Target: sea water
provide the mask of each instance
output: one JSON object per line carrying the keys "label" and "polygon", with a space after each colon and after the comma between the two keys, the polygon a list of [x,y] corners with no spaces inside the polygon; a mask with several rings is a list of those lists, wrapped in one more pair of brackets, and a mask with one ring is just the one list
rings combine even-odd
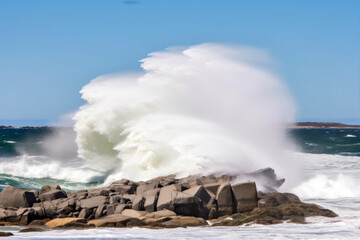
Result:
{"label": "sea water", "polygon": [[[315,203],[330,209],[340,215],[336,218],[312,217],[306,220],[311,224],[300,224],[286,223],[268,226],[258,225],[231,227],[203,227],[153,230],[138,228],[114,229],[109,228],[84,230],[62,230],[34,233],[18,233],[19,227],[1,227],[1,231],[11,231],[16,235],[11,239],[80,239],[84,238],[103,239],[241,239],[360,239],[360,129],[294,129],[288,132],[299,147],[298,151],[292,153],[293,157],[301,160],[302,164],[303,179],[295,186],[286,190],[297,194],[304,202]],[[45,184],[60,184],[63,189],[74,190],[99,186],[104,182],[104,173],[84,167],[83,161],[74,155],[68,159],[56,154],[50,154],[44,150],[44,140],[59,129],[47,128],[37,129],[0,129],[0,188],[10,185],[22,188],[33,188],[38,189]],[[68,133],[72,133],[72,129],[65,129]]]}

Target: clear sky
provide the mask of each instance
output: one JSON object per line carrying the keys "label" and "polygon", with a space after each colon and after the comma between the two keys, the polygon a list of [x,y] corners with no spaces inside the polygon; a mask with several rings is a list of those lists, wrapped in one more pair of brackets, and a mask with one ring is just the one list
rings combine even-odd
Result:
{"label": "clear sky", "polygon": [[360,0],[313,0],[309,1],[303,0],[240,0],[126,0],[23,0],[0,0],[0,125],[7,124],[21,125],[28,124],[45,124],[56,119],[61,115],[74,111],[83,103],[79,93],[81,87],[99,75],[140,69],[138,61],[151,52],[178,45],[191,45],[208,42],[237,44],[256,47],[268,51],[277,63],[277,69],[292,93],[298,108],[298,120],[331,120],[360,123]]}

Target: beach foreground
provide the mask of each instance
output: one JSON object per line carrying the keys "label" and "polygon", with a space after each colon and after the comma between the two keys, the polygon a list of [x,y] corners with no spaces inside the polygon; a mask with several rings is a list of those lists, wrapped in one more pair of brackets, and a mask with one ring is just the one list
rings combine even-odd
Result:
{"label": "beach foreground", "polygon": [[[277,192],[276,188],[283,184],[284,179],[277,179],[273,169],[268,168],[240,176],[200,177],[194,176],[178,179],[173,175],[157,178],[144,182],[135,182],[125,179],[117,181],[106,187],[88,190],[82,190],[74,193],[62,191],[59,185],[44,185],[40,191],[34,190],[23,190],[9,186],[0,193],[0,218],[3,226],[21,225],[28,227],[22,228],[21,232],[42,231],[54,229],[83,229],[107,227],[118,227],[171,228],[194,226],[233,226],[257,224],[277,224],[285,222],[298,223],[306,223],[305,217],[319,216],[330,217],[337,217],[336,213],[314,204],[304,203],[294,194]],[[265,183],[261,186],[267,193],[258,191],[255,182],[247,181],[255,178]],[[5,237],[8,233],[2,233]]]}

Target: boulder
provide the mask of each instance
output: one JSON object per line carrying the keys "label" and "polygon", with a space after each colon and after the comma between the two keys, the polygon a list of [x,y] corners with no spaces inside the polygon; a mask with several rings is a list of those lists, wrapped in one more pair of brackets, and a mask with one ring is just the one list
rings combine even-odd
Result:
{"label": "boulder", "polygon": [[127,205],[125,204],[120,204],[116,206],[114,214],[121,214],[123,212]]}
{"label": "boulder", "polygon": [[106,215],[109,215],[114,214],[117,206],[117,204],[110,204],[106,206]]}
{"label": "boulder", "polygon": [[149,213],[145,211],[138,211],[131,209],[125,209],[121,214],[125,216],[127,216],[133,218],[141,218],[147,214]]}
{"label": "boulder", "polygon": [[123,185],[127,185],[130,181],[126,179],[123,179],[116,181],[111,184],[110,186],[113,185],[119,184]]}
{"label": "boulder", "polygon": [[136,195],[142,195],[147,191],[153,189],[155,189],[159,187],[159,181],[154,180],[154,181],[145,182],[145,183],[139,185],[136,189]]}
{"label": "boulder", "polygon": [[191,196],[198,197],[200,200],[201,198],[202,203],[206,205],[207,204],[208,204],[211,199],[211,197],[204,187],[202,186],[196,186],[187,190],[183,191],[183,193],[185,193]]}
{"label": "boulder", "polygon": [[193,226],[191,227],[199,226],[208,225],[206,221],[205,220],[201,218],[191,217],[181,217],[179,216],[169,221],[163,222],[161,225],[164,227],[174,228],[179,227],[186,227]]}
{"label": "boulder", "polygon": [[163,209],[163,210],[158,211],[146,214],[145,217],[148,218],[156,218],[171,217],[176,216],[176,213],[172,211],[167,209]]}
{"label": "boulder", "polygon": [[136,195],[132,203],[132,209],[140,211],[140,210],[144,210],[144,208],[145,198],[141,195]]}
{"label": "boulder", "polygon": [[42,202],[42,205],[41,206],[44,210],[45,216],[52,217],[56,215],[57,213],[57,207],[58,201],[56,200],[54,201],[48,201]]}
{"label": "boulder", "polygon": [[219,187],[222,183],[223,182],[216,182],[214,183],[209,183],[204,185],[205,189],[209,192],[213,193],[215,196]]}
{"label": "boulder", "polygon": [[80,200],[80,206],[82,209],[87,208],[89,209],[97,207],[101,204],[100,203],[106,199],[108,198],[104,196],[99,195],[101,196],[97,196],[90,198]]}
{"label": "boulder", "polygon": [[93,217],[98,218],[104,215],[104,211],[107,207],[108,203],[109,205],[109,201],[110,200],[106,199],[102,201],[101,201],[95,213],[95,216]]}
{"label": "boulder", "polygon": [[145,200],[144,207],[145,211],[151,212],[156,211],[156,206],[158,198],[158,197],[160,190],[159,188],[155,188],[157,189],[152,189],[145,192],[144,195]]}
{"label": "boulder", "polygon": [[45,223],[46,226],[50,228],[63,227],[69,224],[70,223],[78,222],[81,223],[86,223],[86,220],[83,218],[56,218],[58,219],[54,219]]}
{"label": "boulder", "polygon": [[125,193],[129,194],[133,194],[135,191],[135,186],[133,185],[117,184],[114,184],[110,185],[110,190],[113,191],[124,194]]}
{"label": "boulder", "polygon": [[39,195],[40,201],[44,202],[45,201],[51,201],[56,199],[67,198],[67,195],[65,191],[56,189],[57,190],[53,190],[47,191]]}
{"label": "boulder", "polygon": [[234,201],[234,197],[232,191],[231,184],[230,186],[229,182],[223,182],[219,187],[217,191],[216,198],[217,204],[218,210],[217,208],[218,214],[219,216],[228,215],[230,215],[234,213],[235,212],[234,205],[235,205]]}
{"label": "boulder", "polygon": [[87,218],[86,219],[90,217],[93,211],[92,209],[87,208],[83,208],[80,212],[78,216],[80,218],[85,218],[83,219]]}
{"label": "boulder", "polygon": [[257,207],[257,200],[258,202],[257,195],[257,191],[255,182],[247,182],[245,183],[241,183],[233,185],[232,184],[232,189],[237,205],[237,212],[243,212],[250,211]]}
{"label": "boulder", "polygon": [[60,186],[56,184],[52,185],[46,185],[42,186],[41,191],[40,189],[40,194],[44,194],[43,193],[55,190],[61,190]]}
{"label": "boulder", "polygon": [[200,217],[205,217],[205,214],[203,206],[201,199],[195,196],[192,196],[183,192],[177,192],[177,193],[173,201],[174,212],[178,215],[193,216]]}
{"label": "boulder", "polygon": [[123,227],[131,225],[136,225],[137,222],[139,226],[140,224],[141,226],[141,222],[139,219],[133,218],[119,214],[113,214],[113,215],[101,217],[102,218],[95,219],[88,222],[89,225],[94,225],[97,227]]}
{"label": "boulder", "polygon": [[25,207],[32,207],[34,202],[36,202],[36,198],[33,192],[20,189],[10,186],[4,188],[0,194],[0,208],[7,208],[12,207],[16,208]]}
{"label": "boulder", "polygon": [[161,188],[159,195],[159,197],[157,203],[157,210],[167,209],[172,210],[173,208],[172,202],[176,195],[178,191],[181,191],[181,186],[178,184],[175,184],[171,185]]}

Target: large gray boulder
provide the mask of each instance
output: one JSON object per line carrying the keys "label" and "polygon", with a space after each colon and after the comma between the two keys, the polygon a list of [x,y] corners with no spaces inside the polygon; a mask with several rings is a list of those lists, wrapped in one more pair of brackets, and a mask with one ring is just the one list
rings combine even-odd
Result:
{"label": "large gray boulder", "polygon": [[67,195],[65,191],[56,189],[56,190],[47,191],[39,195],[40,202],[41,201],[50,201],[62,198],[67,198]]}
{"label": "large gray boulder", "polygon": [[173,205],[172,203],[178,191],[181,191],[181,186],[177,184],[172,184],[174,185],[171,185],[161,188],[159,195],[159,197],[157,203],[157,207],[156,207],[158,211],[164,209],[174,210],[173,209]]}
{"label": "large gray boulder", "polygon": [[91,209],[97,207],[101,204],[101,202],[108,198],[104,196],[99,195],[101,196],[96,196],[91,198],[85,199],[80,200],[80,206],[83,210],[84,208]]}
{"label": "large gray boulder", "polygon": [[237,212],[243,212],[250,211],[257,207],[257,200],[258,202],[257,195],[257,191],[255,182],[247,182],[245,183],[241,183],[233,185],[232,184],[232,189],[237,205]]}
{"label": "large gray boulder", "polygon": [[151,212],[156,211],[156,206],[158,198],[158,197],[160,190],[159,188],[155,188],[157,189],[152,189],[145,192],[144,195],[145,200],[144,207],[145,211]]}
{"label": "large gray boulder", "polygon": [[159,181],[154,180],[154,181],[145,182],[145,183],[139,185],[136,189],[136,195],[142,195],[147,191],[153,189],[155,189],[159,187]]}
{"label": "large gray boulder", "polygon": [[0,208],[7,208],[11,207],[15,208],[26,207],[32,207],[34,202],[36,202],[36,198],[33,192],[28,191],[20,189],[11,186],[7,186],[9,187],[4,188],[0,194]]}
{"label": "large gray boulder", "polygon": [[223,182],[219,187],[217,191],[216,197],[217,205],[218,208],[217,211],[220,217],[221,216],[226,215],[230,215],[234,213],[235,201],[233,200],[235,200],[233,195],[231,186],[229,182]]}
{"label": "large gray boulder", "polygon": [[61,190],[60,186],[56,184],[52,185],[46,185],[42,186],[41,191],[40,189],[40,194],[44,194],[43,193],[55,190]]}

